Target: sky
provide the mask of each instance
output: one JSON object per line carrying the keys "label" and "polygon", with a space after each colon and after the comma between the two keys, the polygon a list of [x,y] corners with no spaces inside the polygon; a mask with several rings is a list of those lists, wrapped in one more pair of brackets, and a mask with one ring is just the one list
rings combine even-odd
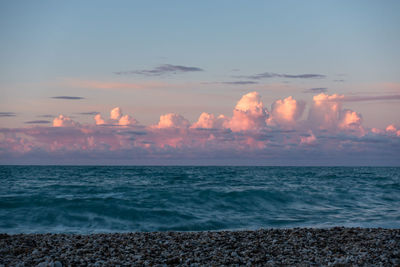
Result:
{"label": "sky", "polygon": [[38,164],[241,165],[400,165],[400,28],[400,1],[216,1],[5,1],[0,1],[0,164]]}

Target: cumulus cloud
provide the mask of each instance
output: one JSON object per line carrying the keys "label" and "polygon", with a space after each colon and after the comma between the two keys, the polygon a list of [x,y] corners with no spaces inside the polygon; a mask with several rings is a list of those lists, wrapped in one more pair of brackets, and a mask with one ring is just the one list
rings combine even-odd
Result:
{"label": "cumulus cloud", "polygon": [[102,118],[101,114],[97,114],[94,116],[95,124],[98,125],[102,125],[106,124],[105,120]]}
{"label": "cumulus cloud", "polygon": [[132,74],[148,76],[157,76],[174,73],[173,74],[179,73],[192,72],[197,72],[204,71],[204,70],[198,67],[194,67],[178,65],[165,64],[154,68],[155,69],[140,70],[128,71],[124,71],[114,72],[114,74],[119,75],[132,75]]}
{"label": "cumulus cloud", "polygon": [[196,122],[190,127],[193,128],[214,128],[214,125],[216,121],[216,119],[214,115],[209,113],[203,112],[200,116],[197,122]]}
{"label": "cumulus cloud", "polygon": [[129,115],[125,115],[121,116],[118,122],[118,126],[119,125],[123,126],[134,125],[138,123],[138,121]]}
{"label": "cumulus cloud", "polygon": [[113,108],[110,112],[110,118],[114,120],[119,120],[122,116],[122,111],[120,107],[117,107]]}
{"label": "cumulus cloud", "polygon": [[217,117],[214,116],[214,114],[203,112],[199,117],[197,122],[193,123],[191,127],[192,128],[198,128],[211,129],[222,128],[225,123],[226,123],[227,119],[224,115],[220,115]]}
{"label": "cumulus cloud", "polygon": [[297,101],[290,96],[284,99],[275,101],[272,105],[270,117],[268,118],[267,123],[273,125],[293,125],[302,115],[305,108],[305,101]]}
{"label": "cumulus cloud", "polygon": [[332,94],[334,95],[329,95],[322,93],[313,97],[313,103],[310,110],[308,119],[313,128],[326,129],[333,129],[337,127],[339,120],[339,116],[342,106],[340,100],[344,99],[344,95]]}
{"label": "cumulus cloud", "polygon": [[167,113],[169,114],[162,115],[161,114],[160,119],[157,125],[156,124],[156,128],[185,128],[189,127],[190,124],[188,120],[187,120],[182,116],[178,114],[172,113]]}
{"label": "cumulus cloud", "polygon": [[340,121],[339,126],[343,128],[357,128],[357,130],[360,126],[361,128],[362,118],[360,114],[348,109],[341,112],[341,117]]}
{"label": "cumulus cloud", "polygon": [[139,123],[136,119],[129,115],[124,115],[121,108],[119,107],[114,107],[110,112],[110,120],[106,121],[101,115],[102,114],[95,114],[94,118],[96,125],[110,125],[129,126],[136,125]]}
{"label": "cumulus cloud", "polygon": [[266,126],[266,120],[268,116],[268,112],[266,108],[264,108],[261,97],[258,93],[254,91],[247,94],[242,97],[237,103],[233,112],[233,115],[231,119],[224,124],[233,131],[238,131],[255,130],[263,128]]}
{"label": "cumulus cloud", "polygon": [[386,128],[386,131],[389,132],[395,132],[396,131],[396,127],[392,124],[390,126],[389,124]]}
{"label": "cumulus cloud", "polygon": [[79,124],[73,121],[73,120],[68,117],[61,114],[61,115],[57,116],[59,117],[54,118],[53,123],[53,127],[73,127],[78,125]]}
{"label": "cumulus cloud", "polygon": [[385,130],[386,130],[387,133],[394,134],[398,136],[400,136],[400,130],[399,130],[392,124],[390,125],[388,125]]}

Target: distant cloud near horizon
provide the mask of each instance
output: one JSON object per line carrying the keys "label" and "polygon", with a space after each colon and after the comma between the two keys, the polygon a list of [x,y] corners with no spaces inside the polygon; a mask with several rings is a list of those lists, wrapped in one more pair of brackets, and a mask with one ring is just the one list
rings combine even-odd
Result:
{"label": "distant cloud near horizon", "polygon": [[280,78],[299,79],[317,79],[326,78],[326,75],[318,74],[299,74],[295,75],[291,74],[282,74],[270,72],[265,72],[260,74],[245,76],[246,75],[236,76],[233,77],[237,78],[256,79],[256,80],[260,79],[269,78]]}
{"label": "distant cloud near horizon", "polygon": [[23,122],[26,124],[46,124],[51,123],[51,121],[45,120],[32,120],[34,121],[29,121]]}
{"label": "distant cloud near horizon", "polygon": [[329,90],[327,88],[321,87],[319,88],[310,88],[303,91],[305,93],[314,93],[312,94],[319,93],[325,93]]}
{"label": "distant cloud near horizon", "polygon": [[155,76],[160,76],[166,74],[174,74],[178,73],[195,72],[204,71],[204,70],[198,67],[194,67],[178,65],[164,64],[159,66],[152,69],[142,70],[124,71],[114,72],[114,74],[119,75],[134,75]]}
{"label": "distant cloud near horizon", "polygon": [[0,117],[15,117],[16,115],[16,113],[12,112],[0,112]]}
{"label": "distant cloud near horizon", "polygon": [[73,100],[78,100],[85,99],[84,97],[72,96],[55,96],[50,98],[54,99],[58,99]]}

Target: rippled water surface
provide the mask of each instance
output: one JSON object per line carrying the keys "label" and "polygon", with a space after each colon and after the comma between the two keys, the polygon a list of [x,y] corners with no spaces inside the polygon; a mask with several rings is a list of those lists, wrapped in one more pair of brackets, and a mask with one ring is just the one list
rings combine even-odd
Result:
{"label": "rippled water surface", "polygon": [[15,233],[26,232],[67,232],[82,233],[105,232],[146,231],[167,231],[171,230],[190,231],[230,229],[251,229],[275,227],[325,227],[342,225],[349,226],[400,228],[400,168],[385,168],[363,167],[358,168],[342,167],[118,167],[58,166],[0,166],[0,232]]}

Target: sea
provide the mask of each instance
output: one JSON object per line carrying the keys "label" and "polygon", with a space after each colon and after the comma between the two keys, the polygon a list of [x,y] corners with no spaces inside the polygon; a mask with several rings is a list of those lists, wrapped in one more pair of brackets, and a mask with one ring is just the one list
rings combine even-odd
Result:
{"label": "sea", "polygon": [[239,167],[207,166],[202,167],[180,166],[0,166],[0,233],[78,233],[82,234],[120,232],[153,231],[205,231],[228,230],[253,230],[263,228],[281,228],[310,227],[327,228],[337,226],[400,228],[400,168],[392,167]]}

